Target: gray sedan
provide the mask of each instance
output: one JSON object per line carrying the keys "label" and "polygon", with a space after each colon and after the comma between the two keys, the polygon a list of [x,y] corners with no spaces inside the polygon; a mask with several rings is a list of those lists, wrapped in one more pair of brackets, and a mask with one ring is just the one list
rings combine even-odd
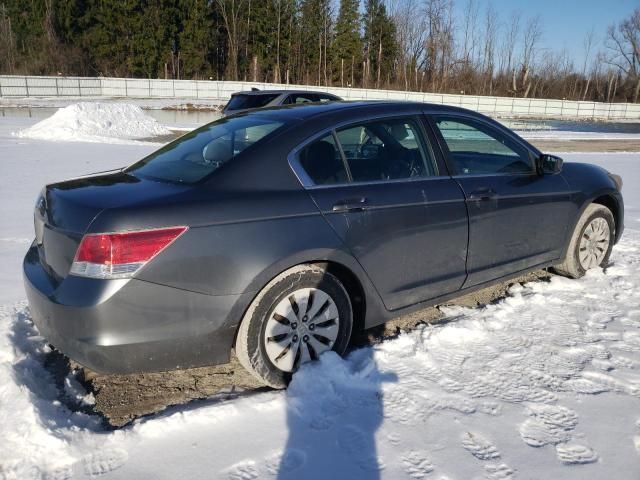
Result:
{"label": "gray sedan", "polygon": [[45,186],[35,209],[35,239],[24,260],[25,284],[33,318],[42,335],[69,357],[99,372],[116,373],[164,370],[227,362],[233,348],[242,364],[266,384],[284,388],[299,365],[331,350],[343,355],[353,331],[378,325],[394,317],[541,267],[553,267],[566,276],[579,277],[588,269],[607,265],[611,249],[623,232],[622,179],[593,165],[566,162],[542,153],[499,123],[471,111],[447,106],[392,102],[332,102],[263,109],[232,115],[195,130],[127,168]]}

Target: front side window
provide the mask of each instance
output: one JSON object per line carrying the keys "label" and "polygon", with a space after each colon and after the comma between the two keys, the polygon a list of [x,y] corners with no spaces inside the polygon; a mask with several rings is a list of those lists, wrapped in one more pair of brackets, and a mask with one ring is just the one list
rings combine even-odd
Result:
{"label": "front side window", "polygon": [[415,177],[431,176],[436,174],[433,162],[423,141],[416,121],[412,119],[400,118],[395,118],[359,124],[339,129],[337,133],[337,137],[342,147],[353,181],[371,181],[410,178]]}
{"label": "front side window", "polygon": [[462,175],[510,173],[532,173],[535,169],[526,149],[496,129],[482,123],[471,120],[444,116],[435,118],[435,123],[446,143],[457,172]]}
{"label": "front side window", "polygon": [[234,158],[247,148],[261,141],[283,125],[283,122],[268,119],[248,116],[227,117],[200,128],[174,141],[128,168],[127,172],[166,181],[184,183],[194,183],[203,179]]}

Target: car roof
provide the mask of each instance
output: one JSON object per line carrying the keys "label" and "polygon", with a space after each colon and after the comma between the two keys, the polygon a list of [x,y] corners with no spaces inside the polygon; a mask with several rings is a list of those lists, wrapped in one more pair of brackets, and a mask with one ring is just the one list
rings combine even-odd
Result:
{"label": "car roof", "polygon": [[265,107],[236,114],[239,115],[263,116],[275,119],[288,120],[305,120],[330,114],[342,112],[375,114],[388,112],[392,110],[398,112],[420,109],[453,113],[455,112],[471,114],[482,117],[483,115],[463,108],[447,105],[404,101],[372,100],[340,101],[321,103],[306,103],[281,106]]}
{"label": "car roof", "polygon": [[248,96],[267,94],[279,94],[277,95],[286,94],[310,94],[308,93],[317,94],[321,94],[335,96],[337,96],[328,92],[311,90],[290,90],[280,89],[282,90],[274,89],[269,90],[255,90],[241,91],[233,93],[232,95],[250,95]]}

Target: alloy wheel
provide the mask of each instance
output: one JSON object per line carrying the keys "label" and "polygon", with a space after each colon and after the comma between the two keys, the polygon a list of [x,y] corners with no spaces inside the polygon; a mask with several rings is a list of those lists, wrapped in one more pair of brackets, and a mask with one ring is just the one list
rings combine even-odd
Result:
{"label": "alloy wheel", "polygon": [[264,334],[264,346],[269,359],[275,367],[285,372],[294,372],[301,363],[317,359],[319,355],[325,351],[332,349],[338,335],[340,318],[334,300],[324,291],[314,288],[303,288],[289,294],[277,303],[269,315]]}
{"label": "alloy wheel", "polygon": [[586,270],[599,266],[605,257],[609,248],[611,234],[609,225],[605,219],[601,217],[597,217],[590,222],[585,228],[580,241],[578,255],[581,266]]}

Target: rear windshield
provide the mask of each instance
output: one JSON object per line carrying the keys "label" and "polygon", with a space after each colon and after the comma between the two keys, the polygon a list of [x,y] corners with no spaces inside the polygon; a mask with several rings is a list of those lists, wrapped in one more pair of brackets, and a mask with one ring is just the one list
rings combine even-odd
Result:
{"label": "rear windshield", "polygon": [[127,172],[166,181],[184,183],[194,183],[203,179],[234,158],[247,148],[261,141],[283,125],[283,122],[265,118],[258,118],[250,116],[242,116],[230,118],[224,118],[200,128],[174,141],[128,168]]}
{"label": "rear windshield", "polygon": [[233,110],[239,110],[244,109],[259,108],[264,106],[280,95],[278,94],[258,94],[246,95],[240,94],[238,95],[233,95],[226,106],[224,111]]}

